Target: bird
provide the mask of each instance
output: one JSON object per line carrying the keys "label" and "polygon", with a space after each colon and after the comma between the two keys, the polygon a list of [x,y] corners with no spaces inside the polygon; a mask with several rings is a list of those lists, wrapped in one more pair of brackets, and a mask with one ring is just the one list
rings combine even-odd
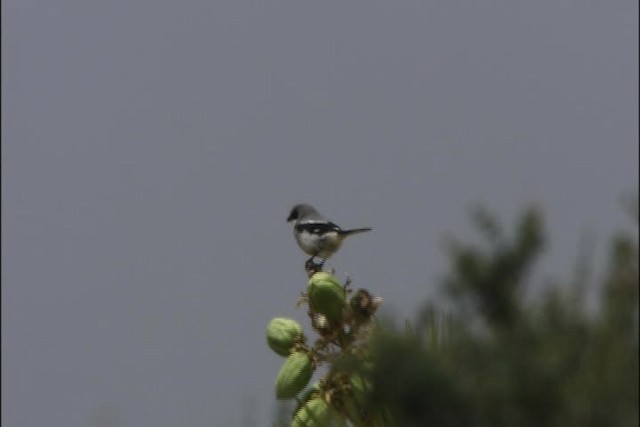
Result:
{"label": "bird", "polygon": [[302,203],[294,205],[287,219],[287,222],[293,222],[293,228],[294,236],[300,248],[307,254],[312,257],[306,262],[314,264],[313,259],[316,257],[322,258],[321,267],[327,259],[337,252],[345,238],[352,235],[370,231],[372,227],[364,227],[345,230],[327,219],[323,216],[311,205]]}

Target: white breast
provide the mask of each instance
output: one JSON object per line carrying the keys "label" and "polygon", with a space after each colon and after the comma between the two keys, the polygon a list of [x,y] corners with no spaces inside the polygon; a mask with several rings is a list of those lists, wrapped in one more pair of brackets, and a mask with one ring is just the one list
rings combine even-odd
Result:
{"label": "white breast", "polygon": [[322,235],[314,234],[305,231],[299,233],[295,233],[296,240],[301,249],[306,253],[312,256],[317,256],[321,258],[327,258],[337,251],[341,245],[342,239],[337,232],[329,232]]}

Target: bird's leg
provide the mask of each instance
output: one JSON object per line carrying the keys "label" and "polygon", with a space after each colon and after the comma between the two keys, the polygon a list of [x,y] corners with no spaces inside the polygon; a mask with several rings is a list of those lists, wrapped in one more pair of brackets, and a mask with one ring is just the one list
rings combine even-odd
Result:
{"label": "bird's leg", "polygon": [[307,272],[309,276],[313,275],[314,273],[322,271],[323,266],[326,259],[323,259],[321,263],[319,264],[315,263],[314,259],[316,255],[314,255],[306,261],[305,265],[305,269]]}
{"label": "bird's leg", "polygon": [[312,257],[308,259],[305,263],[305,270],[310,278],[310,276],[311,276],[318,271],[319,271],[318,266],[314,261],[314,257],[312,255]]}
{"label": "bird's leg", "polygon": [[310,257],[305,263],[305,268],[308,269],[311,267],[315,266],[314,257]]}

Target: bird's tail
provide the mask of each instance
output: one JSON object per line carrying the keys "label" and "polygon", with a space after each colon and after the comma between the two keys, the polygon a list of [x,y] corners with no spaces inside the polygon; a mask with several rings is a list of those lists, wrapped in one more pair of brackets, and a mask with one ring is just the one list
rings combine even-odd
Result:
{"label": "bird's tail", "polygon": [[373,229],[370,227],[363,227],[365,228],[360,228],[347,230],[343,230],[339,233],[345,237],[353,234],[363,233],[364,232],[370,231]]}

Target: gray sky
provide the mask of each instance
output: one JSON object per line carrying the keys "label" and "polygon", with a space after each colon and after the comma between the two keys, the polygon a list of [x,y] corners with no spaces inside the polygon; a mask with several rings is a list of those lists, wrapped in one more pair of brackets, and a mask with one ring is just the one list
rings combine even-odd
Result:
{"label": "gray sky", "polygon": [[306,200],[342,226],[374,226],[374,232],[350,239],[330,264],[385,299],[385,308],[400,318],[412,316],[421,301],[433,294],[446,265],[440,244],[444,232],[469,230],[467,212],[472,203],[483,202],[509,219],[528,201],[544,206],[553,240],[545,263],[550,271],[564,274],[573,261],[581,233],[592,228],[598,242],[627,221],[617,202],[620,194],[638,189],[638,2],[630,0],[444,1],[374,1],[112,0],[6,0],[2,2],[2,203],[2,423],[8,427],[59,426],[264,426],[271,419],[274,399],[273,382],[282,360],[265,346],[264,327],[276,315],[306,319],[294,305],[306,282],[302,267],[305,257],[295,244],[286,217],[292,204]]}

